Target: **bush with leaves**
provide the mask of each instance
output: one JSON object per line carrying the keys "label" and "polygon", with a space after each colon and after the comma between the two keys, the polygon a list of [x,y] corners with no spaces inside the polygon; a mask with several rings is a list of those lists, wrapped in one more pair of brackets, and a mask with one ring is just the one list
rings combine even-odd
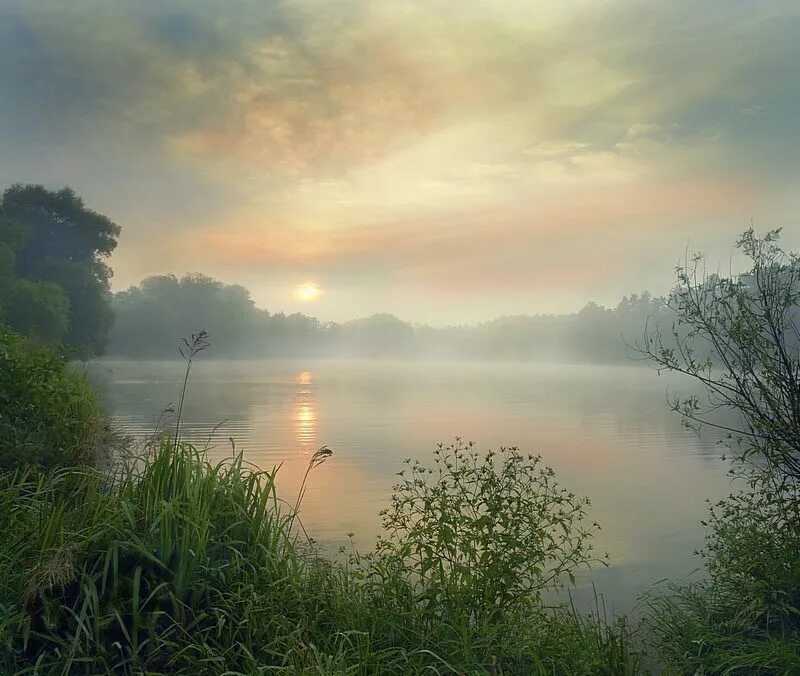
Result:
{"label": "bush with leaves", "polygon": [[0,469],[7,469],[23,465],[32,465],[42,467],[59,467],[94,462],[96,434],[104,425],[96,395],[84,376],[70,369],[65,356],[57,347],[36,343],[0,326]]}
{"label": "bush with leaves", "polygon": [[520,614],[534,618],[543,612],[542,595],[574,579],[574,571],[597,561],[590,538],[599,527],[584,520],[589,502],[558,486],[553,469],[542,466],[540,456],[524,455],[516,447],[480,454],[471,443],[457,442],[436,448],[433,468],[411,460],[395,486],[390,506],[382,512],[383,535],[378,540],[375,550],[367,555],[354,555],[352,562],[378,598],[372,602],[392,612],[407,613],[410,623],[418,623],[421,644],[448,629],[455,635],[469,635],[478,654],[484,641],[487,654],[509,647],[512,634],[521,627]]}

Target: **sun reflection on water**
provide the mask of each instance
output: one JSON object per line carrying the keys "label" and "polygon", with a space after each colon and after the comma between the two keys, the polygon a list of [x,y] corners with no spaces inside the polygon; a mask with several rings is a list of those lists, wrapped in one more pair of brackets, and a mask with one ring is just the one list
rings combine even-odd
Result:
{"label": "sun reflection on water", "polygon": [[314,444],[316,440],[317,416],[317,409],[316,400],[311,388],[313,381],[311,373],[307,371],[303,371],[297,374],[295,382],[302,387],[297,393],[298,399],[294,409],[294,417],[295,437],[297,442],[301,447],[305,448]]}

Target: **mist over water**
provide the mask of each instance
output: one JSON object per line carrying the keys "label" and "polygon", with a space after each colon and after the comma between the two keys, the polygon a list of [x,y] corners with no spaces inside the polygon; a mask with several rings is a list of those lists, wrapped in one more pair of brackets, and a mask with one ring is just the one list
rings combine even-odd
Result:
{"label": "mist over water", "polygon": [[[477,442],[481,450],[511,445],[541,456],[555,469],[562,485],[592,499],[591,518],[601,522],[597,548],[610,554],[610,567],[599,566],[578,579],[578,601],[587,602],[593,581],[616,611],[631,611],[638,591],[665,577],[681,580],[701,565],[692,552],[702,545],[706,498],[722,497],[730,489],[716,436],[707,432],[700,436],[682,427],[679,417],[667,409],[666,389],[687,391],[686,382],[635,366],[576,366],[545,364],[397,362],[383,361],[219,361],[202,358],[194,363],[184,414],[184,436],[201,447],[207,446],[214,461],[231,455],[230,438],[248,461],[265,470],[280,465],[278,488],[282,498],[292,503],[310,455],[323,444],[333,449],[334,457],[313,473],[300,517],[308,533],[332,552],[354,531],[357,545],[368,550],[379,529],[378,511],[388,503],[391,487],[406,457],[429,462],[436,442],[450,442],[456,436]],[[180,361],[102,360],[91,365],[92,379],[99,385],[111,414],[129,431],[140,436],[152,433],[164,408],[178,397],[184,366]]]}

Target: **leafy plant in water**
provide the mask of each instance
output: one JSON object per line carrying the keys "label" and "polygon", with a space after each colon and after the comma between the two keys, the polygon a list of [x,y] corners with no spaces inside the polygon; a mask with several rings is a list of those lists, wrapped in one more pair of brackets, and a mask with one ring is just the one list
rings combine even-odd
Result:
{"label": "leafy plant in water", "polygon": [[600,526],[584,521],[590,501],[560,487],[551,468],[542,466],[540,456],[523,454],[515,447],[479,454],[473,444],[457,440],[450,446],[439,445],[435,452],[433,468],[409,460],[395,487],[390,506],[381,513],[385,536],[379,537],[374,554],[362,560],[371,576],[385,577],[389,571],[407,581],[415,602],[436,618],[465,612],[471,625],[500,619],[519,603],[540,602],[542,593],[563,585],[567,579],[574,582],[574,571],[598,561],[590,539]]}

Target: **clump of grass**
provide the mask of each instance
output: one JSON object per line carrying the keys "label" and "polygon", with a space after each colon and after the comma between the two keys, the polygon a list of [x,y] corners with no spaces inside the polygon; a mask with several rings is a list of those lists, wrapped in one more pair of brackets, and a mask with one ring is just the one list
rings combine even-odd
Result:
{"label": "clump of grass", "polygon": [[[5,657],[15,663],[31,658],[42,672],[69,664],[69,673],[95,673],[99,670],[176,670],[198,660],[209,664],[246,663],[251,627],[258,627],[262,639],[270,623],[290,622],[300,563],[292,553],[292,538],[275,506],[273,475],[248,469],[240,458],[224,465],[210,466],[191,446],[162,443],[139,471],[119,470],[109,478],[91,470],[58,472],[30,485],[24,475],[8,477],[3,491],[4,503],[2,531],[15,537],[2,541]],[[251,612],[266,607],[286,611],[255,622]],[[248,595],[258,594],[260,604],[246,604]],[[264,640],[253,642],[263,650]]]}
{"label": "clump of grass", "polygon": [[686,585],[671,584],[667,589],[651,592],[645,597],[649,608],[646,626],[653,641],[654,654],[664,666],[664,674],[721,674],[739,676],[760,675],[767,676],[798,673],[800,662],[800,636],[788,626],[782,628],[758,626],[747,613],[741,613],[740,603],[747,599],[732,599],[721,596],[719,588],[707,581]]}
{"label": "clump of grass", "polygon": [[702,553],[707,573],[706,579],[687,585],[672,584],[665,589],[654,589],[644,597],[649,610],[647,621],[656,652],[673,673],[738,674],[780,674],[797,673],[800,662],[800,505],[796,486],[771,482],[768,477],[753,477],[749,489],[731,495],[711,507],[707,525],[706,546]]}

